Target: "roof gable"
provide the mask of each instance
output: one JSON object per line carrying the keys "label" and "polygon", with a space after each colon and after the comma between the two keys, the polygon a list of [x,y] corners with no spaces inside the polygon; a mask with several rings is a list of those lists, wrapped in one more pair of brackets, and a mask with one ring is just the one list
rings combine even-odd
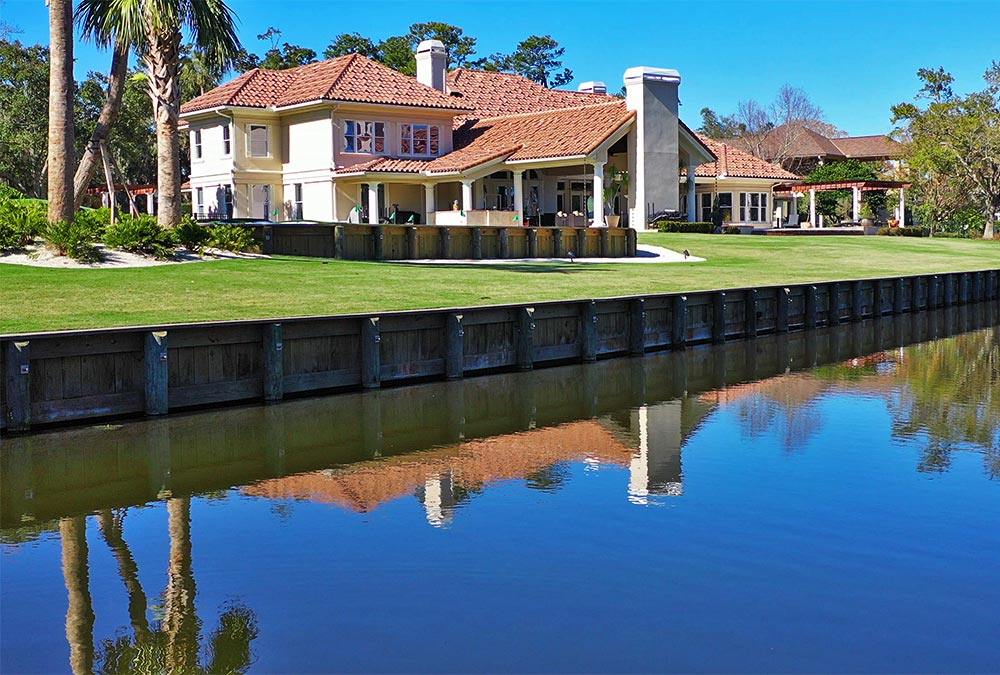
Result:
{"label": "roof gable", "polygon": [[698,134],[703,143],[707,145],[717,157],[718,161],[703,164],[696,169],[696,177],[715,177],[719,176],[766,179],[787,181],[792,180],[800,180],[800,177],[774,164],[768,162],[720,141]]}

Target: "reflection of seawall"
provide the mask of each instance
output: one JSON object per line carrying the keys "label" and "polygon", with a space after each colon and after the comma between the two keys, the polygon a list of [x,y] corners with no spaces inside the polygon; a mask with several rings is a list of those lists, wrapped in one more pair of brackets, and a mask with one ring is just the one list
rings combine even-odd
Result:
{"label": "reflection of seawall", "polygon": [[[105,426],[0,439],[0,524],[5,541],[34,537],[40,521],[148,502],[172,495],[193,494],[382,457],[393,456],[586,419],[610,419],[633,436],[622,445],[640,449],[639,421],[626,410],[678,399],[685,405],[709,406],[695,399],[699,394],[828,363],[834,364],[901,346],[996,324],[997,305],[993,303],[852,324],[833,328],[645,356],[641,359],[614,359],[587,366],[571,366],[475,378],[366,393],[306,399]],[[650,471],[646,489],[675,482],[676,468]],[[681,414],[681,437],[703,415],[695,410]],[[648,459],[671,443],[648,442]],[[647,411],[646,427],[655,425]]]}

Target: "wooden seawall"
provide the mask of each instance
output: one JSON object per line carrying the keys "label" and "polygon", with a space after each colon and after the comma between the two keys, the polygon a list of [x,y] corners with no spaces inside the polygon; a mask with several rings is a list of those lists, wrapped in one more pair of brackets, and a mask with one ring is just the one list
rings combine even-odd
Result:
{"label": "wooden seawall", "polygon": [[252,400],[279,400],[290,395],[327,390],[365,388],[430,379],[457,379],[471,373],[532,368],[538,365],[593,361],[602,357],[642,354],[649,350],[670,349],[846,323],[873,317],[999,299],[1000,270],[892,278],[544,303],[286,319],[172,325],[0,336],[3,387],[0,391],[0,426],[7,431],[26,431],[40,425],[132,415],[162,415],[171,410]]}
{"label": "wooden seawall", "polygon": [[597,257],[618,258],[636,256],[636,230],[625,228],[519,227],[336,224],[276,224],[270,225],[241,225],[252,230],[264,253],[355,260],[472,259],[564,258],[571,254],[575,257]]}

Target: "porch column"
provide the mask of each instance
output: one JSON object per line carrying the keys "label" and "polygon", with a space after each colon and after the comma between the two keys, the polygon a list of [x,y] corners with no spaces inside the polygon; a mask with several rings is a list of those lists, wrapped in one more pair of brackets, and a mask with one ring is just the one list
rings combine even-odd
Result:
{"label": "porch column", "polygon": [[904,188],[901,187],[899,190],[899,223],[900,227],[905,227],[905,199]]}
{"label": "porch column", "polygon": [[687,189],[687,217],[689,222],[697,222],[697,213],[695,173],[696,165],[689,163],[687,171],[688,184]]}
{"label": "porch column", "polygon": [[604,172],[605,162],[596,162],[594,166],[593,186],[594,196],[594,211],[593,226],[601,226],[606,224],[604,210],[605,212],[604,193]]}
{"label": "porch column", "polygon": [[860,188],[855,185],[852,189],[852,219],[854,223],[859,222],[860,213],[861,193]]}
{"label": "porch column", "polygon": [[435,224],[432,222],[435,209],[435,185],[430,183],[424,184],[425,192],[425,224]]}
{"label": "porch column", "polygon": [[516,224],[523,226],[524,222],[523,186],[523,171],[514,170],[513,173],[513,196],[515,209],[517,217]]}
{"label": "porch column", "polygon": [[379,224],[378,201],[378,189],[381,183],[368,183],[368,223],[375,225]]}
{"label": "porch column", "polygon": [[333,181],[332,184],[331,203],[332,215],[331,220],[335,222],[339,221],[338,210],[338,187],[336,181]]}
{"label": "porch column", "polygon": [[[799,193],[793,191],[792,194],[791,209],[788,222],[790,222],[790,216],[794,213],[797,217],[798,211],[798,199]],[[796,217],[796,223],[798,220]]]}
{"label": "porch column", "polygon": [[816,194],[814,189],[810,189],[809,193],[810,197],[809,217],[810,223],[812,227],[817,227],[816,214],[816,205],[815,194]]}
{"label": "porch column", "polygon": [[462,186],[462,209],[467,215],[469,211],[473,210],[474,205],[473,194],[473,180],[461,180]]}

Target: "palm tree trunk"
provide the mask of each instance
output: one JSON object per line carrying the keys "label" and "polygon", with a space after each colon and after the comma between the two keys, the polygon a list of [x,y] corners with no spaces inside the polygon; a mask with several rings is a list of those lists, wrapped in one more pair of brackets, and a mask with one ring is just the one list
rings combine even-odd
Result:
{"label": "palm tree trunk", "polygon": [[166,660],[168,673],[193,673],[197,667],[199,623],[194,604],[196,588],[192,565],[192,551],[190,527],[190,497],[179,498],[170,498],[167,502],[169,521],[170,551],[167,588],[165,596],[164,617],[163,625],[167,637]]}
{"label": "palm tree trunk", "polygon": [[147,640],[150,635],[149,623],[147,617],[148,602],[138,577],[138,567],[128,545],[124,539],[122,525],[115,518],[110,510],[102,510],[98,512],[99,526],[106,542],[111,549],[118,563],[119,574],[125,585],[129,601],[129,615],[137,643]]}
{"label": "palm tree trunk", "polygon": [[95,619],[89,587],[88,552],[86,537],[86,518],[82,516],[63,518],[60,522],[63,573],[68,595],[68,607],[66,621],[66,634],[70,649],[70,666],[74,675],[93,672],[94,653],[93,634]]}
{"label": "palm tree trunk", "polygon": [[50,36],[49,116],[48,139],[48,221],[53,222],[62,220],[71,221],[74,213],[73,191],[74,135],[73,97],[75,84],[73,76],[73,9],[71,0],[49,0]]}
{"label": "palm tree trunk", "polygon": [[99,116],[89,142],[77,168],[74,180],[74,206],[78,209],[82,204],[83,199],[97,169],[101,143],[108,139],[112,127],[118,115],[122,101],[128,74],[129,47],[125,41],[118,39],[115,44],[108,84],[107,97]]}
{"label": "palm tree trunk", "polygon": [[179,29],[175,31],[157,32],[151,30],[147,36],[150,48],[146,60],[155,120],[156,121],[158,178],[157,182],[158,222],[162,227],[172,227],[180,224],[181,212],[181,202],[180,147],[178,133],[180,102],[179,66],[181,35]]}

